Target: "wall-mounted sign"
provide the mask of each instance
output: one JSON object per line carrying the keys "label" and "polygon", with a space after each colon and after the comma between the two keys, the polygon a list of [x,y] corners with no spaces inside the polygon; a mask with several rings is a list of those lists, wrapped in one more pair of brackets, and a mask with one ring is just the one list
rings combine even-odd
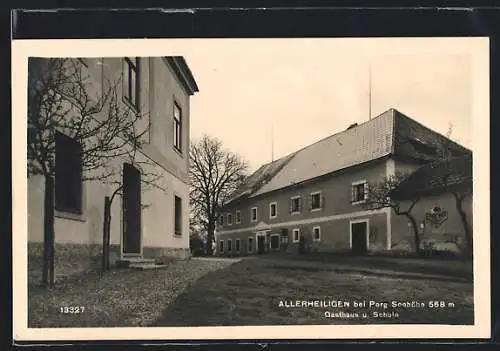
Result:
{"label": "wall-mounted sign", "polygon": [[444,210],[440,207],[438,206],[434,206],[430,211],[425,214],[425,222],[437,228],[438,227],[442,225],[448,218],[448,212]]}

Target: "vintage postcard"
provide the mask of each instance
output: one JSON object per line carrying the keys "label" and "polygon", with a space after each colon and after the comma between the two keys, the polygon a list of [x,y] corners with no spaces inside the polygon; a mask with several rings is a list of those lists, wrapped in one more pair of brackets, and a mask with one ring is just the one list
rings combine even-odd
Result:
{"label": "vintage postcard", "polygon": [[230,39],[22,40],[12,41],[13,137],[13,267],[14,339],[18,341],[110,340],[305,339],[430,338],[488,338],[490,334],[489,85],[489,39],[472,38]]}

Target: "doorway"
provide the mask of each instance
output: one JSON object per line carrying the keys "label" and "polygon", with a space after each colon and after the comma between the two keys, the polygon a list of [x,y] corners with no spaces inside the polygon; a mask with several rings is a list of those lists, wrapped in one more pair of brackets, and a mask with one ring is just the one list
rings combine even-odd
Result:
{"label": "doorway", "polygon": [[357,221],[350,221],[350,230],[351,250],[353,254],[358,255],[362,255],[367,253],[368,249],[368,220],[361,220]]}
{"label": "doorway", "polygon": [[265,253],[266,251],[266,239],[265,235],[258,235],[257,238],[257,245],[258,253],[261,254]]}

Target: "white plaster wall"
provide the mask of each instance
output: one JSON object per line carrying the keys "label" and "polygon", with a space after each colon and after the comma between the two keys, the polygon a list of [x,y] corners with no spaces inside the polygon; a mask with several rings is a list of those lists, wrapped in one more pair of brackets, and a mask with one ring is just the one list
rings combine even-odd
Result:
{"label": "white plaster wall", "polygon": [[[188,196],[188,185],[157,165],[154,171],[162,177],[156,182],[162,189],[142,184],[142,204],[147,206],[142,211],[142,245],[149,247],[162,247],[185,248],[189,247]],[[83,215],[79,216],[63,213],[56,213],[55,224],[55,242],[60,243],[89,244],[102,244],[102,227],[104,211],[104,196],[111,196],[117,185],[92,181],[84,183]],[[28,229],[30,242],[43,242],[43,228],[44,182],[43,177],[35,177],[28,180]],[[120,245],[122,237],[122,200],[121,195],[117,195],[113,201],[111,213],[112,217],[110,241],[111,245]],[[183,232],[181,237],[174,237],[174,195],[182,198]],[[111,166],[121,168],[126,159],[116,159]],[[138,155],[138,161],[144,161],[144,156]],[[121,179],[121,171],[118,171],[116,179]]]}
{"label": "white plaster wall", "polygon": [[[189,215],[188,200],[189,188],[186,184],[168,172],[164,172],[161,184],[165,191],[157,188],[153,188],[145,189],[142,193],[142,203],[147,206],[142,211],[142,229],[143,247],[156,247],[189,248],[189,226],[188,213]],[[182,200],[182,236],[174,236],[174,220],[175,216],[174,209],[174,196],[179,196]]]}
{"label": "white plaster wall", "polygon": [[[166,191],[153,188],[142,188],[142,205],[151,205],[142,210],[142,246],[160,247],[189,248],[188,191],[187,179],[189,132],[189,97],[163,60],[159,58],[141,58],[141,95],[140,99],[143,110],[149,112],[141,119],[139,129],[151,122],[151,129],[146,141],[150,142],[144,150],[151,158],[160,164],[155,166],[154,173],[163,175],[158,184]],[[91,244],[101,244],[104,206],[104,196],[111,196],[117,185],[93,181],[83,183],[83,214],[78,216],[56,212],[55,224],[55,242],[60,243]],[[39,176],[28,179],[28,241],[33,242],[43,242],[44,178]],[[88,71],[93,80],[90,85],[90,94],[97,94],[102,91],[102,87],[108,79],[112,81],[120,77],[122,70],[122,58],[92,58],[84,60],[88,67]],[[178,102],[183,110],[183,124],[184,153],[178,154],[172,147],[173,131],[173,100]],[[110,241],[111,245],[120,245],[122,236],[122,205],[121,196],[116,196],[113,202],[111,213],[112,217]],[[174,194],[182,198],[183,212],[183,236],[174,238]],[[113,159],[108,166],[118,169],[115,180],[121,182],[121,168],[126,159]],[[140,154],[137,161],[145,161],[145,156]],[[121,84],[118,91],[121,97]]]}

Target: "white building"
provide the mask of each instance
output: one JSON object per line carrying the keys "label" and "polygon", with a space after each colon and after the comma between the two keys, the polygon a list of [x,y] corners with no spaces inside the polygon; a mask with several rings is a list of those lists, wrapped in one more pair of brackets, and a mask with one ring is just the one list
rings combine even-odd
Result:
{"label": "white building", "polygon": [[[150,124],[149,132],[146,136],[146,143],[137,160],[147,158],[155,163],[155,173],[163,175],[159,181],[163,189],[145,188],[140,179],[140,174],[135,167],[124,159],[114,159],[109,167],[121,167],[119,182],[125,186],[124,195],[117,196],[112,203],[110,245],[117,258],[151,258],[171,256],[185,258],[189,256],[188,162],[189,158],[190,96],[199,90],[184,57],[129,57],[125,58],[93,58],[79,59],[88,71],[93,91],[99,94],[106,79],[121,77],[123,84],[118,88],[123,104],[137,112],[147,111],[141,119],[141,123]],[[55,174],[55,253],[56,271],[65,264],[82,269],[98,262],[102,251],[104,197],[112,194],[116,186],[95,181],[83,182],[81,176],[81,167],[72,153],[75,149],[74,140],[61,134],[56,140],[56,158],[72,165],[65,168],[64,174]],[[28,254],[30,266],[37,266],[43,256],[44,177],[40,176],[28,178]]]}

